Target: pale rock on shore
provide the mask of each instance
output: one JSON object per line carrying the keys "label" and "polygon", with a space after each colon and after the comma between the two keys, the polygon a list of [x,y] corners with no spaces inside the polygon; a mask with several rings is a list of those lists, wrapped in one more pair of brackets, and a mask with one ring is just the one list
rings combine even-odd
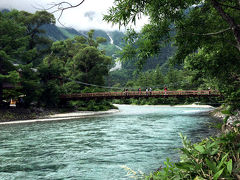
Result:
{"label": "pale rock on shore", "polygon": [[115,113],[120,111],[116,109],[110,109],[112,110],[104,111],[98,111],[96,112],[92,111],[88,111],[80,112],[82,111],[76,112],[66,113],[62,113],[51,115],[45,116],[47,117],[37,119],[23,120],[16,121],[0,122],[0,125],[11,124],[29,123],[40,122],[52,121],[56,121],[72,119],[76,119],[88,117],[98,116],[103,115]]}
{"label": "pale rock on shore", "polygon": [[[226,124],[223,124],[222,127],[222,132],[226,133],[230,131],[234,130],[234,126],[240,126],[240,110],[237,110],[235,115],[231,115],[227,120]],[[218,108],[217,111],[214,111],[210,114],[214,117],[222,120],[222,121],[228,116],[225,114],[221,113],[221,108]]]}

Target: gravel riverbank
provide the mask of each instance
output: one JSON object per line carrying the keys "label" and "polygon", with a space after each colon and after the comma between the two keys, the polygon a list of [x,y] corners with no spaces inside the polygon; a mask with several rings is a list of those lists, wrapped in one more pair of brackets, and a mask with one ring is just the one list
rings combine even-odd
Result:
{"label": "gravel riverbank", "polygon": [[115,109],[111,109],[107,111],[78,111],[62,113],[57,109],[40,109],[34,108],[32,109],[10,109],[0,110],[0,125],[3,124],[7,124],[28,123],[38,122],[49,121],[55,121],[71,119],[82,118],[91,116],[95,116],[119,112],[119,110]]}

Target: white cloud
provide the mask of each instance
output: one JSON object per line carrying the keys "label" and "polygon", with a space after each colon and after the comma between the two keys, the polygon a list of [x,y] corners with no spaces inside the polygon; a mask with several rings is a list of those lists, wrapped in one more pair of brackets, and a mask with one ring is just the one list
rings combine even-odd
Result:
{"label": "white cloud", "polygon": [[[76,8],[65,10],[60,20],[63,25],[67,27],[72,27],[79,30],[99,29],[110,30],[119,30],[118,25],[112,26],[111,23],[107,23],[103,21],[103,14],[106,14],[108,10],[113,4],[113,0],[85,0],[83,4]],[[38,8],[42,8],[40,9],[51,7],[51,4],[56,3],[63,1],[64,0],[0,0],[0,8],[5,8],[23,10],[31,12],[35,12]],[[138,30],[147,22],[147,18],[143,16],[143,20],[137,22],[137,26],[135,26],[135,29]],[[80,0],[66,0],[74,5],[80,2]],[[54,13],[55,17],[57,18],[59,17],[59,13]],[[121,26],[121,30],[125,31],[125,28]],[[61,26],[58,21],[56,25]]]}

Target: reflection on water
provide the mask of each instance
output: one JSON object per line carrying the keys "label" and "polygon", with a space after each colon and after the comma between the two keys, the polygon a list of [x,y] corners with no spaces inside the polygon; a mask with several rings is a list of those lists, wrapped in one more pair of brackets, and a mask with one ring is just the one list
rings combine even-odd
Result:
{"label": "reflection on water", "polygon": [[85,179],[127,179],[126,172],[121,166],[125,165],[133,169],[148,173],[158,168],[166,158],[178,159],[177,148],[181,146],[180,132],[190,137],[192,141],[198,141],[202,138],[211,134],[208,124],[211,120],[204,112],[210,109],[202,108],[183,108],[148,106],[139,106],[121,105],[119,113],[105,116],[74,120],[61,121],[57,122],[45,122],[28,124],[10,125],[0,126],[0,179]]}

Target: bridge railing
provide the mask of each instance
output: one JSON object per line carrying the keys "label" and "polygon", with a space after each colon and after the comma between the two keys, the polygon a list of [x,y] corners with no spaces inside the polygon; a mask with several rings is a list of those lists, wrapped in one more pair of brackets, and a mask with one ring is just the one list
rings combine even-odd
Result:
{"label": "bridge railing", "polygon": [[60,97],[65,98],[78,98],[97,97],[116,97],[133,96],[135,97],[140,96],[138,97],[147,96],[152,96],[165,95],[176,96],[183,95],[181,96],[194,95],[220,95],[220,93],[216,91],[202,90],[184,90],[182,91],[154,91],[150,92],[142,91],[135,91],[117,92],[105,92],[87,93],[81,93],[75,94],[63,95]]}

